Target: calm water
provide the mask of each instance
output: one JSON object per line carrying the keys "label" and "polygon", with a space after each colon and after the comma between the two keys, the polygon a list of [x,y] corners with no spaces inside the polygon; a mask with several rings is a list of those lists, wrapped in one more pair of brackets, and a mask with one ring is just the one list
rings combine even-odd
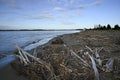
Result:
{"label": "calm water", "polygon": [[14,46],[19,45],[21,48],[22,46],[25,50],[29,50],[38,46],[46,43],[51,39],[54,37],[58,36],[59,35],[73,33],[78,32],[79,31],[0,31],[0,53],[7,53],[11,52],[17,48]]}

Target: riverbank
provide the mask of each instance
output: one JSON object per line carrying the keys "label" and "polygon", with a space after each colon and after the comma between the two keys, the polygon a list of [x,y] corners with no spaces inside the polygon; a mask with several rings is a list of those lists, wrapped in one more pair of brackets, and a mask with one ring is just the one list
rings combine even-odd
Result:
{"label": "riverbank", "polygon": [[81,31],[83,32],[67,35],[61,36],[61,38],[65,43],[67,45],[70,47],[76,52],[84,48],[86,45],[94,49],[95,48],[103,47],[103,50],[106,51],[102,54],[100,55],[106,55],[112,57],[120,56],[120,31],[114,30],[90,30],[86,31]]}
{"label": "riverbank", "polygon": [[[85,46],[88,46],[93,49],[96,48],[104,47],[103,48],[103,52],[99,55],[104,55],[105,57],[105,55],[109,57],[116,57],[120,56],[120,31],[114,30],[89,30],[87,31],[83,31],[76,33],[71,34],[67,34],[60,36],[56,37],[51,40],[46,44],[42,46],[40,46],[36,48],[38,50],[35,50],[39,53],[38,54],[44,50],[45,52],[46,48],[47,47],[48,47],[47,49],[51,48],[54,47],[52,48],[58,47],[60,46],[64,48],[64,45],[62,44],[65,44],[71,49],[76,52],[80,52],[78,51],[81,50],[85,48]],[[29,51],[32,53],[33,51],[34,50]],[[50,53],[52,51],[51,49]]]}
{"label": "riverbank", "polygon": [[[76,53],[78,53],[82,50],[86,50],[85,46],[89,46],[92,49],[97,49],[103,47],[103,48],[100,53],[101,58],[104,59],[104,58],[107,59],[111,57],[114,58],[119,59],[120,55],[120,31],[111,31],[107,30],[103,31],[89,30],[91,31],[84,31],[77,33],[71,34],[67,34],[60,36],[57,37],[51,40],[46,44],[38,47],[36,49],[38,59],[39,58],[47,63],[50,63],[52,66],[54,70],[56,76],[61,79],[66,80],[72,80],[76,79],[77,80],[81,79],[84,80],[86,77],[86,80],[93,80],[93,74],[95,73],[86,73],[86,69],[79,64],[78,63],[76,59],[77,58],[72,58],[69,54],[68,56],[69,51],[65,46],[66,44],[68,48],[72,50]],[[26,65],[26,66],[17,61],[16,62],[12,64],[13,68],[18,72],[17,74],[25,76],[29,80],[42,80],[42,79],[46,80],[50,75],[49,76],[49,71],[44,70],[44,68],[41,68],[40,64],[35,63],[31,63],[28,65]],[[120,71],[120,66],[118,65],[119,61],[114,64],[115,65],[119,68],[109,73],[100,72],[102,73],[100,73],[103,77],[102,76],[102,80],[116,80],[120,79],[119,75]],[[35,50],[30,50],[32,51],[28,51],[32,54],[34,51]],[[72,70],[72,74],[71,72]],[[51,78],[50,80],[52,80]],[[44,75],[41,75],[42,74]]]}

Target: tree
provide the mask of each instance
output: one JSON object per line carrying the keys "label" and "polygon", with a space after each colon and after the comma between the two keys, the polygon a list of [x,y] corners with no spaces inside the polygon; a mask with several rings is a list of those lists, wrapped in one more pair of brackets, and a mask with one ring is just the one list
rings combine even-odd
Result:
{"label": "tree", "polygon": [[107,29],[111,29],[111,27],[109,23],[107,26]]}
{"label": "tree", "polygon": [[103,29],[106,30],[106,26],[103,26]]}
{"label": "tree", "polygon": [[114,27],[115,31],[116,30],[120,29],[120,27],[117,23]]}

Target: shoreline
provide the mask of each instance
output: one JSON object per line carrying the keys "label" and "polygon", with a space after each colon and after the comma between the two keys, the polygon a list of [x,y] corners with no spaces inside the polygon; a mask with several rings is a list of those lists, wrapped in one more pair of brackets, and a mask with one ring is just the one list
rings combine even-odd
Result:
{"label": "shoreline", "polygon": [[26,50],[30,53],[31,53],[35,50],[33,49],[40,49],[46,46],[52,45],[51,42],[55,40],[57,39],[55,38],[60,38],[61,36],[74,34],[77,33],[79,33],[83,30],[78,31],[80,30],[77,31],[72,33],[68,33],[60,35],[55,36],[51,38],[50,36],[51,39],[50,39],[45,43],[34,48],[30,50]]}
{"label": "shoreline", "polygon": [[[99,31],[94,30],[90,31],[83,31],[75,33],[69,34],[60,35],[54,38],[47,43],[43,45],[37,47],[36,50],[38,54],[38,57],[42,59],[42,60],[46,60],[46,56],[45,55],[57,53],[58,54],[67,53],[66,48],[65,50],[64,44],[66,44],[71,49],[76,52],[77,52],[82,49],[84,49],[86,45],[92,48],[92,49],[97,48],[103,47],[104,48],[100,55],[103,57],[120,57],[120,48],[119,44],[120,46],[119,40],[120,42],[120,31],[113,31],[111,34],[111,31]],[[20,67],[16,65],[18,64],[16,63],[12,63],[15,65],[13,66],[15,70],[19,73],[20,69],[19,71]],[[34,50],[31,50],[27,52],[32,53],[33,53]],[[56,58],[58,58],[62,55],[60,55]],[[33,76],[31,73],[31,77]],[[28,80],[29,80],[29,79],[27,75]],[[50,60],[46,61],[49,62],[49,61]],[[29,73],[28,75],[30,75]]]}
{"label": "shoreline", "polygon": [[[96,30],[89,30],[87,31],[83,31],[75,33],[60,35],[56,37],[53,38],[46,43],[37,47],[38,50],[47,46],[61,45],[65,44],[75,51],[76,52],[83,48],[85,48],[86,45],[92,48],[103,47],[104,47],[106,52],[114,56],[117,56],[112,54],[115,53],[120,53],[120,46],[119,48],[120,42],[120,31],[109,31],[111,32],[104,30],[100,30],[102,31]],[[59,42],[53,43],[51,42],[55,42],[56,40]],[[33,52],[33,50],[28,51],[31,52]],[[59,43],[61,42],[63,41],[63,43]],[[118,54],[119,55],[120,57],[120,54]],[[112,32],[114,33],[111,33]]]}
{"label": "shoreline", "polygon": [[[27,48],[28,50],[27,51],[31,49],[37,47],[35,46],[43,45],[43,40],[45,44],[46,43],[48,42],[48,37],[50,39],[51,37],[51,39],[55,37],[56,36],[66,34],[77,32],[79,31],[77,30],[74,30],[70,31],[40,31],[34,32],[36,31],[26,32],[22,31],[24,32],[20,32],[18,31],[16,35],[12,35],[16,33],[14,32],[7,32],[3,32],[3,36],[5,36],[9,37],[8,38],[2,37],[4,40],[5,41],[1,41],[0,54],[4,53],[8,53],[9,55],[9,53],[15,51],[13,50],[17,50],[16,49],[15,45],[17,45],[21,47],[22,48]],[[11,36],[12,36],[14,37],[9,38],[10,37],[8,34],[8,36],[5,34],[7,34],[10,33]],[[24,35],[21,37],[22,34],[26,34]],[[30,35],[35,35],[33,37]],[[7,47],[10,46],[12,47]],[[18,38],[17,36],[18,34]]]}
{"label": "shoreline", "polygon": [[[16,70],[13,68],[13,66],[11,65],[11,63],[14,64],[14,62],[15,62],[19,60],[16,60],[7,65],[4,67],[0,69],[0,79],[9,80],[9,78],[7,78],[5,76],[1,76],[1,75],[8,75],[8,77],[10,77],[12,80],[16,80],[16,77],[17,79],[28,80],[25,78],[25,76],[18,75],[18,72],[16,72]],[[58,35],[50,39],[49,39],[49,41],[46,42],[44,44],[42,43],[42,45],[40,45],[35,48],[33,48],[31,50],[25,50],[31,53],[34,49],[42,47],[48,45],[50,41],[52,41],[55,38],[59,36],[61,36],[61,35]],[[10,54],[7,53],[4,56],[4,53],[1,54],[0,59],[1,59],[7,56],[6,55],[12,55],[12,50]],[[73,34],[73,33],[67,33],[62,35],[66,35],[66,34]],[[79,32],[76,30],[76,32],[74,32],[74,33]],[[7,69],[5,71],[3,69]],[[11,73],[9,71],[11,71]],[[15,78],[13,76],[15,76]],[[25,47],[22,47],[25,48]],[[12,77],[11,76],[12,75]],[[14,51],[13,51],[14,52]],[[10,75],[10,76],[9,75]]]}

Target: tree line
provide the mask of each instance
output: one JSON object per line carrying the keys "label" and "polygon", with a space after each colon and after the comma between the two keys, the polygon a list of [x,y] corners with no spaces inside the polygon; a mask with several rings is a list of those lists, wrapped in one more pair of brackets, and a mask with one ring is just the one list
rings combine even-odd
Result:
{"label": "tree line", "polygon": [[106,27],[105,25],[103,26],[99,24],[100,25],[94,26],[93,30],[120,30],[120,26],[117,24],[113,26],[115,27],[111,27],[111,25],[109,23]]}

